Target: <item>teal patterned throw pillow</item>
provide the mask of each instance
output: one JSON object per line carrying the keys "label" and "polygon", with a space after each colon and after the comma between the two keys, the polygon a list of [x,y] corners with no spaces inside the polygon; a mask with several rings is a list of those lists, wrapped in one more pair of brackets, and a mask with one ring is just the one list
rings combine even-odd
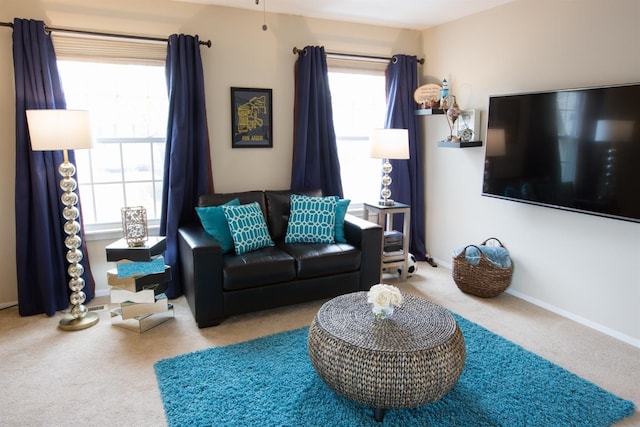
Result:
{"label": "teal patterned throw pillow", "polygon": [[265,247],[274,246],[274,243],[271,238],[261,209],[257,202],[238,206],[223,206],[224,215],[226,217],[233,240],[236,254],[242,254]]}
{"label": "teal patterned throw pillow", "polygon": [[287,230],[285,237],[285,243],[335,243],[335,231],[336,209],[338,200],[338,196],[318,197],[314,197],[292,194],[290,198],[291,202],[291,207]]}

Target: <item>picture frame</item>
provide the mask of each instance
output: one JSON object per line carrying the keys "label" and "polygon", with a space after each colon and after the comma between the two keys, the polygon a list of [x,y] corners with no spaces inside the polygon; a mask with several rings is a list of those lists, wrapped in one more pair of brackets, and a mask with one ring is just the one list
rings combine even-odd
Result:
{"label": "picture frame", "polygon": [[472,131],[472,135],[469,141],[481,141],[480,116],[480,110],[471,109],[467,110],[462,110],[455,124],[454,135],[461,137],[463,136],[463,130],[468,128]]}
{"label": "picture frame", "polygon": [[235,87],[231,87],[231,114],[232,148],[273,148],[272,103],[272,89]]}

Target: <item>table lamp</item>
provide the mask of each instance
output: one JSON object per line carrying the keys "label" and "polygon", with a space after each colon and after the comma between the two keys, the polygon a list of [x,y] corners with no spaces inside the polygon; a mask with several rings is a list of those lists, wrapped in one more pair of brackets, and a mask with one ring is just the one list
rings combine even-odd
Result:
{"label": "table lamp", "polygon": [[370,157],[384,160],[382,168],[383,175],[381,197],[378,205],[391,206],[395,204],[391,197],[391,191],[389,187],[392,182],[392,180],[389,174],[392,170],[392,166],[389,161],[391,159],[409,159],[409,141],[407,129],[374,129],[370,138]]}
{"label": "table lamp", "polygon": [[85,283],[83,278],[84,268],[81,262],[84,255],[80,249],[82,241],[78,235],[81,227],[77,220],[80,213],[76,206],[78,199],[76,192],[77,182],[73,177],[75,173],[75,166],[69,162],[67,149],[84,149],[93,147],[93,141],[88,111],[74,110],[50,110],[27,110],[26,112],[32,151],[46,151],[63,150],[63,162],[58,169],[61,176],[60,187],[64,192],[61,198],[64,208],[61,214],[65,220],[64,231],[67,235],[64,242],[68,250],[66,258],[69,263],[67,271],[70,277],[68,285],[71,291],[70,298],[71,309],[69,315],[65,316],[59,323],[59,327],[64,330],[81,330],[95,325],[99,320],[98,313],[89,312],[83,304],[87,298],[83,290]]}

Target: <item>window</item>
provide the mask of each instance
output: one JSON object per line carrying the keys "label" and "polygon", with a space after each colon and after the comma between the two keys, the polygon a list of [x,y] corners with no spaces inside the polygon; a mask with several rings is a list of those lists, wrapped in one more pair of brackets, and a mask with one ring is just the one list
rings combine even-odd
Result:
{"label": "window", "polygon": [[168,104],[164,70],[164,64],[138,65],[115,63],[59,60],[58,66],[62,81],[68,109],[88,109],[91,113],[97,145],[93,150],[75,150],[78,186],[82,202],[84,224],[88,231],[117,228],[121,226],[121,208],[127,206],[144,206],[150,227],[159,222],[161,206],[164,154]]}
{"label": "window", "polygon": [[381,160],[369,158],[369,139],[372,129],[384,127],[384,123],[386,111],[385,76],[383,71],[371,71],[342,70],[329,72],[329,80],[331,92],[334,123],[340,163],[344,197],[351,200],[350,208],[360,209],[362,202],[379,200],[380,194]]}
{"label": "window", "polygon": [[558,147],[560,162],[561,181],[564,183],[576,183],[578,149],[580,133],[583,124],[579,122],[582,115],[578,113],[583,106],[584,101],[581,94],[576,92],[559,92],[556,98],[556,102],[558,114]]}

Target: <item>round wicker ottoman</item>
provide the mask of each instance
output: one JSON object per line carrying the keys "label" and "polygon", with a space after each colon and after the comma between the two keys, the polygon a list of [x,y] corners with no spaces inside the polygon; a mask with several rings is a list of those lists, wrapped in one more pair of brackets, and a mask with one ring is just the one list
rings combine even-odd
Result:
{"label": "round wicker ottoman", "polygon": [[462,372],[466,356],[466,349],[463,336],[453,316],[441,306],[410,294],[403,294],[404,302],[389,319],[376,319],[367,300],[367,292],[355,292],[334,298],[323,305],[312,322],[308,337],[308,350],[312,364],[321,379],[334,391],[354,401],[373,407],[375,420],[382,421],[386,409],[417,407],[438,400],[454,387]]}

